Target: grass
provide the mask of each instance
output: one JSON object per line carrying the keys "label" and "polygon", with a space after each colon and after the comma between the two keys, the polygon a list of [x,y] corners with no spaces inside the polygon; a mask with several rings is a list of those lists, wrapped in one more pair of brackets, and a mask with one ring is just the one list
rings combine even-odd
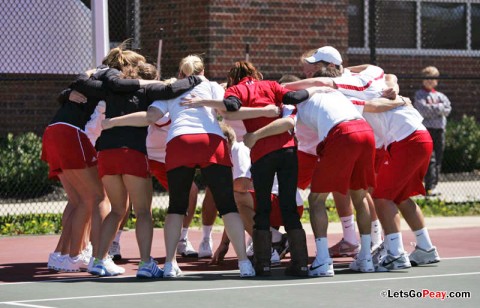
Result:
{"label": "grass", "polygon": [[[61,214],[26,214],[24,215],[14,215],[0,216],[0,235],[7,236],[29,234],[57,234],[61,232]],[[480,215],[480,202],[452,203],[448,203],[438,199],[432,198],[428,199],[419,197],[416,201],[426,217],[439,216],[476,216]],[[163,228],[166,213],[166,209],[153,208],[154,228]],[[338,222],[339,220],[334,204],[332,200],[327,200],[327,212],[330,222]],[[201,208],[197,208],[192,223],[193,226],[201,226]],[[304,212],[301,219],[303,223],[309,223],[310,221],[308,206],[306,202]],[[132,214],[125,228],[133,229],[135,226],[136,217]],[[214,224],[223,225],[222,220],[218,216]]]}

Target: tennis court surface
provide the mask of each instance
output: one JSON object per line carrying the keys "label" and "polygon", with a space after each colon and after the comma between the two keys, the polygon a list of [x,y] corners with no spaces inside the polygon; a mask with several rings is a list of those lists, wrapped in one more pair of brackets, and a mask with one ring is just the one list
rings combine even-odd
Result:
{"label": "tennis court surface", "polygon": [[[121,239],[123,260],[118,263],[126,268],[125,275],[107,278],[96,278],[87,273],[58,273],[46,267],[48,256],[55,246],[59,236],[25,236],[0,238],[0,307],[198,307],[347,307],[357,306],[390,307],[402,305],[417,307],[480,307],[480,217],[455,217],[451,218],[428,218],[427,223],[431,237],[442,258],[440,263],[387,273],[356,273],[348,269],[350,258],[334,259],[335,277],[323,278],[292,278],[282,275],[289,258],[282,260],[282,266],[274,268],[272,277],[259,277],[248,279],[240,279],[232,246],[222,265],[209,265],[209,259],[178,258],[184,276],[176,279],[138,280],[135,275],[139,260],[134,231],[124,232]],[[164,262],[163,229],[155,229],[152,253],[161,266]],[[330,246],[342,238],[338,226],[331,224],[329,238]],[[414,240],[413,234],[404,225],[403,236],[407,251],[414,249],[406,244]],[[196,247],[201,241],[201,230],[194,229],[189,232],[190,239]],[[306,225],[311,262],[315,254],[313,235]],[[221,232],[214,232],[214,246],[220,242]]]}

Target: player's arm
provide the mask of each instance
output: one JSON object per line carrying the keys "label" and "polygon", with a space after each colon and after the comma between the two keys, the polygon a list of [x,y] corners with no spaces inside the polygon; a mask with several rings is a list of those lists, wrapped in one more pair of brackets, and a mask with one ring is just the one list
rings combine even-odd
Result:
{"label": "player's arm", "polygon": [[310,78],[293,82],[283,84],[284,87],[290,90],[297,90],[306,89],[310,87],[325,87],[336,88],[336,86],[332,79],[327,77],[317,77],[313,78]]}
{"label": "player's arm", "polygon": [[255,118],[264,117],[272,118],[277,117],[281,114],[281,110],[278,106],[272,105],[268,105],[262,108],[244,107],[241,108],[237,111],[219,111],[220,115],[225,119],[230,120],[243,120]]}
{"label": "player's arm", "polygon": [[364,64],[355,66],[347,67],[347,69],[354,73],[359,73],[364,70],[371,66],[371,64]]}
{"label": "player's arm", "polygon": [[102,129],[109,129],[115,127],[121,126],[125,126],[144,127],[150,124],[147,119],[147,112],[143,111],[112,118],[108,118],[102,121]]}
{"label": "player's arm", "polygon": [[397,96],[395,100],[388,99],[384,98],[377,98],[372,100],[366,101],[364,107],[363,111],[366,112],[375,113],[384,112],[395,108],[401,106],[411,106],[412,104],[409,98],[400,96]]}
{"label": "player's arm", "polygon": [[258,140],[271,136],[280,134],[293,129],[294,127],[294,119],[289,117],[283,118],[278,119],[259,129],[254,132],[245,134],[243,138],[243,142],[247,147],[252,148]]}

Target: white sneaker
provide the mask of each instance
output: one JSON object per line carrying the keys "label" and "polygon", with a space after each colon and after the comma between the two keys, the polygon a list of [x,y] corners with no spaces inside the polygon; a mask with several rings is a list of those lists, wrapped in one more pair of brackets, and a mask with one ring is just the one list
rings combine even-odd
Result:
{"label": "white sneaker", "polygon": [[440,258],[437,250],[435,246],[431,249],[427,251],[415,245],[415,249],[408,257],[412,266],[415,266],[440,262]]}
{"label": "white sneaker", "polygon": [[70,256],[63,258],[61,265],[61,271],[68,272],[75,272],[86,271],[90,260],[91,259],[87,257],[89,256],[84,256],[83,253],[72,258]]}
{"label": "white sneaker", "polygon": [[116,265],[111,258],[108,257],[102,260],[96,259],[95,260],[93,264],[93,267],[90,272],[91,274],[101,276],[114,276],[119,275],[125,273],[125,269],[122,267]]}
{"label": "white sneaker", "polygon": [[254,254],[253,246],[253,242],[252,242],[250,243],[249,243],[246,249],[246,253],[248,257],[252,257]]}
{"label": "white sneaker", "polygon": [[199,246],[198,257],[201,258],[211,258],[213,255],[213,240],[210,238],[206,239],[203,239]]}
{"label": "white sneaker", "polygon": [[138,278],[150,278],[152,279],[159,278],[163,277],[163,270],[157,266],[157,263],[151,256],[149,262],[140,262],[138,270],[136,276]]}
{"label": "white sneaker", "polygon": [[271,257],[271,267],[279,266],[281,264],[280,260],[280,256],[277,251],[277,250],[272,248]]}
{"label": "white sneaker", "polygon": [[89,263],[87,267],[87,272],[90,273],[92,272],[90,271],[92,271],[95,259],[94,257],[91,257]]}
{"label": "white sneaker", "polygon": [[378,272],[387,272],[393,270],[397,270],[410,268],[411,266],[411,262],[410,264],[409,258],[405,252],[404,252],[397,256],[392,255],[388,250],[387,253],[384,257],[382,257],[379,263],[375,266],[375,270]]}
{"label": "white sneaker", "polygon": [[61,254],[58,252],[52,252],[54,253],[50,253],[49,256],[47,266],[47,268],[57,270],[57,269],[59,266],[59,258]]}
{"label": "white sneaker", "polygon": [[63,255],[61,255],[57,257],[57,261],[58,262],[54,263],[54,269],[58,271],[63,271],[64,261],[67,258],[69,258],[69,255],[67,254]]}
{"label": "white sneaker", "polygon": [[87,258],[91,258],[92,256],[93,251],[93,247],[90,242],[89,242],[87,246],[86,246],[84,250],[82,250],[81,254],[84,254],[82,255],[89,257]]}
{"label": "white sneaker", "polygon": [[109,248],[108,254],[111,256],[112,260],[116,260],[117,261],[122,259],[119,242],[113,241],[110,247]]}
{"label": "white sneaker", "polygon": [[194,258],[198,258],[199,255],[198,254],[193,247],[191,243],[188,239],[184,240],[180,240],[177,245],[177,249],[176,250],[178,255],[180,255],[183,257]]}
{"label": "white sneaker", "polygon": [[323,261],[318,261],[316,258],[314,261],[311,265],[308,271],[308,275],[314,277],[333,277],[334,275],[333,262],[331,258],[329,258]]}
{"label": "white sneaker", "polygon": [[349,265],[349,268],[354,271],[365,272],[375,272],[375,268],[371,258],[369,259],[359,259],[355,258],[353,262]]}
{"label": "white sneaker", "polygon": [[240,261],[238,261],[238,265],[240,270],[240,277],[244,278],[247,277],[253,277],[257,274],[256,273],[252,264],[250,260],[246,259],[248,260]]}
{"label": "white sneaker", "polygon": [[182,272],[178,266],[179,265],[175,262],[176,263],[170,262],[165,262],[163,270],[164,271],[163,276],[163,277],[168,278],[173,278],[178,277],[182,275]]}

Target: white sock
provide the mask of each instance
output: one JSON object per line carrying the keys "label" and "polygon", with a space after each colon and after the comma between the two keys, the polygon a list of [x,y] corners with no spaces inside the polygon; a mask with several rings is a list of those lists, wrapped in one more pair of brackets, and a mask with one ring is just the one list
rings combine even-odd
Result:
{"label": "white sock", "polygon": [[433,245],[429,236],[429,234],[427,228],[423,228],[414,232],[414,233],[416,237],[416,244],[418,247],[428,251],[429,250],[433,248]]}
{"label": "white sock", "polygon": [[369,234],[362,234],[360,235],[361,243],[360,250],[358,254],[358,258],[359,260],[366,259],[371,259],[371,254],[370,250],[371,246],[371,235]]}
{"label": "white sock", "polygon": [[114,242],[115,242],[119,243],[122,232],[122,230],[118,230],[115,237]]}
{"label": "white sock", "polygon": [[380,223],[378,219],[376,220],[371,222],[371,236],[372,242],[374,245],[379,244],[382,242],[382,228]]}
{"label": "white sock", "polygon": [[278,230],[274,228],[270,227],[270,229],[272,236],[272,243],[280,242],[282,239],[282,233]]}
{"label": "white sock", "polygon": [[213,225],[203,225],[202,229],[203,231],[203,240],[209,240],[211,239],[211,235],[213,227]]}
{"label": "white sock", "polygon": [[340,217],[341,222],[343,231],[343,234],[344,240],[352,244],[356,245],[358,244],[358,240],[356,236],[356,231],[355,226],[354,215],[344,217]]}
{"label": "white sock", "polygon": [[385,242],[387,242],[388,247],[388,251],[393,255],[398,256],[405,252],[404,251],[402,236],[400,232],[396,233],[387,234],[385,238]]}
{"label": "white sock", "polygon": [[317,253],[316,255],[316,259],[321,262],[320,264],[326,263],[324,262],[329,259],[330,259],[330,257],[328,247],[328,241],[326,237],[322,237],[320,238],[316,238],[315,241]]}
{"label": "white sock", "polygon": [[179,241],[186,241],[188,237],[188,232],[189,228],[187,227],[182,227],[181,232],[181,233]]}

